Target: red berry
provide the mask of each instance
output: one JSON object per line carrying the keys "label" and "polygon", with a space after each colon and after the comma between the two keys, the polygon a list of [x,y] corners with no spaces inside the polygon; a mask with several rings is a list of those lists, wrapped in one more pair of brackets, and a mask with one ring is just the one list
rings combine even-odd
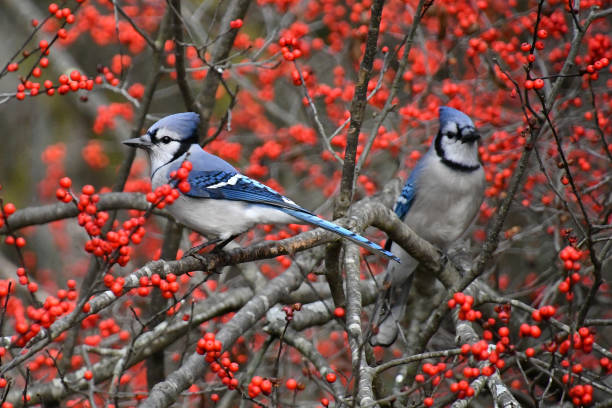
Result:
{"label": "red berry", "polygon": [[328,373],[326,376],[326,378],[327,382],[332,383],[334,383],[336,381],[337,377],[335,373]]}
{"label": "red berry", "polygon": [[95,188],[91,185],[86,185],[82,187],[82,193],[86,195],[93,195],[95,191]]}
{"label": "red berry", "polygon": [[458,292],[453,295],[453,299],[455,300],[457,304],[461,305],[465,303],[465,299],[466,299],[465,295],[461,292]]}
{"label": "red berry", "polygon": [[14,204],[12,203],[8,203],[4,205],[4,212],[5,216],[8,216],[12,214],[16,211],[16,208]]}
{"label": "red berry", "polygon": [[286,384],[287,389],[291,390],[295,390],[297,387],[297,382],[295,379],[291,378],[287,380],[285,386]]}
{"label": "red berry", "polygon": [[59,180],[59,185],[65,189],[69,189],[71,186],[71,179],[68,177],[64,177]]}

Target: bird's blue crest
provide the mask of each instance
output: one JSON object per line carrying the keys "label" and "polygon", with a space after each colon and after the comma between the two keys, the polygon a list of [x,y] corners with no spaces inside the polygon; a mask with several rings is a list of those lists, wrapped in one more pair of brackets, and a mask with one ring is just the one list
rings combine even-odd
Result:
{"label": "bird's blue crest", "polygon": [[161,128],[165,128],[174,132],[180,136],[182,140],[185,140],[193,137],[200,122],[200,118],[198,114],[191,112],[186,112],[182,113],[179,113],[167,116],[159,120],[148,129],[147,133],[152,134]]}
{"label": "bird's blue crest", "polygon": [[466,126],[470,126],[474,127],[473,123],[469,116],[462,112],[456,109],[446,106],[441,106],[439,109],[439,122],[441,126],[449,122],[454,122],[461,128]]}

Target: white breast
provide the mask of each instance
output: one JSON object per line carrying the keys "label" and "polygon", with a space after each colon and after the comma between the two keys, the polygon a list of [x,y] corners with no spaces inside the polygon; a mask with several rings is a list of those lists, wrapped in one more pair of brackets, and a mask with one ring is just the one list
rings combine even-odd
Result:
{"label": "white breast", "polygon": [[187,197],[181,195],[171,206],[167,207],[168,211],[182,224],[193,230],[198,232],[210,239],[216,238],[225,239],[243,233],[257,224],[285,224],[299,221],[279,210],[272,207],[254,205],[239,201]]}
{"label": "white breast", "polygon": [[445,165],[436,157],[431,157],[424,170],[422,180],[417,180],[416,193],[414,201],[405,219],[405,223],[409,226],[420,236],[440,248],[444,249],[463,234],[477,214],[483,199],[485,183],[484,172],[482,168],[472,172],[462,172],[452,169]]}

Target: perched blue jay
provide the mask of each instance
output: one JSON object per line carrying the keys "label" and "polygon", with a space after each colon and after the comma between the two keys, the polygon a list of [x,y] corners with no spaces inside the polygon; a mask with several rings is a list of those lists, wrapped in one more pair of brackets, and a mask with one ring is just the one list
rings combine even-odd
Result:
{"label": "perched blue jay", "polygon": [[[417,164],[411,173],[396,203],[394,210],[398,217],[418,235],[444,251],[465,232],[477,214],[484,198],[485,180],[484,171],[479,160],[478,143],[480,136],[471,119],[461,111],[444,106],[439,108],[439,130],[428,151]],[[417,262],[397,244],[388,241],[386,248],[401,259],[401,265],[389,264],[385,276],[385,283],[390,287],[388,301],[390,308],[378,326],[378,332],[370,340],[370,344],[386,346],[394,343],[398,333],[398,322],[403,318],[413,275]]]}
{"label": "perched blue jay", "polygon": [[331,231],[363,247],[397,261],[397,257],[373,242],[353,232],[318,217],[272,189],[240,173],[228,163],[220,158],[204,151],[198,143],[197,130],[200,118],[197,114],[188,112],[168,116],[158,121],[143,136],[124,141],[124,144],[145,150],[149,157],[153,189],[170,182],[170,173],[178,169],[186,158],[192,163],[193,167],[187,179],[191,190],[183,194],[167,209],[180,223],[205,236],[212,242],[228,241],[245,232],[257,224],[273,224],[306,223]]}

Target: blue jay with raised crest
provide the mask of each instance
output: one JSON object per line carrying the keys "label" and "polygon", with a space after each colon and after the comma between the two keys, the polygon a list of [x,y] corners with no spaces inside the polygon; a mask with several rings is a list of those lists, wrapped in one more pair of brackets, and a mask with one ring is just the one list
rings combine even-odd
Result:
{"label": "blue jay with raised crest", "polygon": [[271,188],[240,173],[226,161],[203,150],[198,143],[197,129],[200,120],[197,114],[190,112],[169,115],[153,124],[143,136],[123,141],[126,145],[142,149],[147,153],[150,163],[152,188],[171,182],[170,173],[178,169],[186,158],[194,165],[187,179],[191,190],[180,195],[168,210],[177,221],[207,238],[209,243],[228,242],[258,224],[275,224],[304,223],[316,226],[335,233],[369,250],[399,262],[397,257],[373,242],[351,231],[319,217],[298,205]]}
{"label": "blue jay with raised crest", "polygon": [[[439,130],[428,151],[419,161],[411,173],[394,207],[394,211],[401,220],[422,238],[444,251],[466,231],[476,216],[484,199],[485,179],[484,171],[479,159],[478,142],[480,135],[471,119],[464,113],[451,107],[441,106],[439,110]],[[417,262],[397,244],[388,241],[385,248],[400,258],[401,264],[389,264],[385,276],[385,286],[389,286],[387,304],[381,320],[378,324],[378,332],[370,338],[370,344],[385,346],[392,344],[398,336],[398,323],[403,318],[413,275]]]}

